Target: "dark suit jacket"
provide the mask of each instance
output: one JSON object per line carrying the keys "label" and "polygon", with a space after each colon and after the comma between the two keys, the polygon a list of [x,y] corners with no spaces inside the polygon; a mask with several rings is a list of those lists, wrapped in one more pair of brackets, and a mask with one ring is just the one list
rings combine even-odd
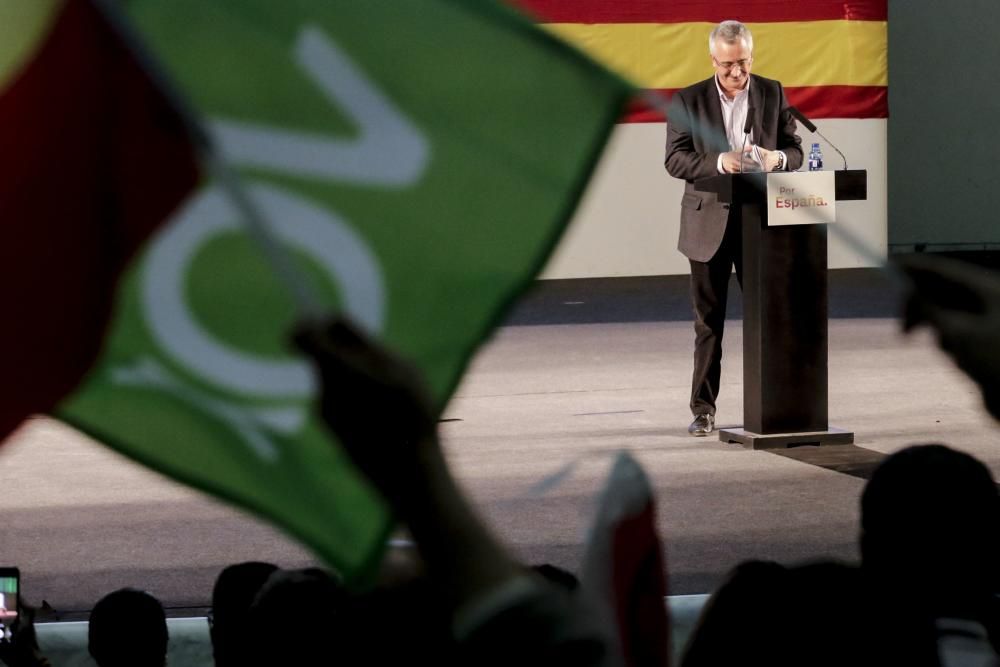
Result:
{"label": "dark suit jacket", "polygon": [[[714,76],[677,92],[672,98],[668,118],[665,166],[670,175],[686,181],[681,210],[681,223],[678,249],[693,261],[706,262],[714,256],[724,237],[729,212],[728,206],[718,202],[716,194],[696,191],[693,186],[693,180],[717,175],[717,161],[720,153],[730,151]],[[763,148],[783,150],[787,158],[786,171],[800,169],[803,157],[795,121],[787,111],[788,104],[781,84],[777,81],[751,74],[749,105],[755,109],[752,127],[754,142]]]}

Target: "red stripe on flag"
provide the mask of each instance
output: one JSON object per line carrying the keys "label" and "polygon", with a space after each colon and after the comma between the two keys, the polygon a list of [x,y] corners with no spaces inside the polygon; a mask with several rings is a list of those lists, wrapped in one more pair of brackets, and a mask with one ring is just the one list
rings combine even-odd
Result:
{"label": "red stripe on flag", "polygon": [[6,277],[0,290],[0,306],[6,326],[0,327],[0,374],[7,388],[0,410],[0,441],[29,414],[49,410],[78,384],[97,356],[112,308],[117,280],[134,252],[199,181],[195,157],[179,120],[88,0],[68,0],[36,55],[0,97],[0,218],[4,223],[0,259]]}
{"label": "red stripe on flag", "polygon": [[541,22],[556,23],[643,23],[718,22],[728,19],[736,19],[749,23],[832,20],[852,20],[887,21],[887,0],[686,0],[506,0],[509,4],[519,7]]}
{"label": "red stripe on flag", "polygon": [[[786,87],[785,91],[790,104],[797,107],[803,114],[812,119],[835,118],[888,118],[888,99],[887,86],[808,86],[806,87]],[[631,102],[619,122],[634,123],[663,122],[664,118],[660,112],[652,109],[639,99]],[[655,91],[667,101],[677,89],[661,89]]]}
{"label": "red stripe on flag", "polygon": [[786,87],[785,92],[790,104],[796,107],[809,118],[888,118],[888,90],[886,86],[806,86],[804,87]]}

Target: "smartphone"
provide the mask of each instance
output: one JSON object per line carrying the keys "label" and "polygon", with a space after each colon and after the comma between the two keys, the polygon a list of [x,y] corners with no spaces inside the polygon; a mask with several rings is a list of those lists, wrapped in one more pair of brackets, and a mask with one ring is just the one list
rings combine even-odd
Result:
{"label": "smartphone", "polygon": [[0,567],[0,636],[4,639],[11,639],[11,627],[18,618],[19,610],[20,576],[19,569],[14,567]]}

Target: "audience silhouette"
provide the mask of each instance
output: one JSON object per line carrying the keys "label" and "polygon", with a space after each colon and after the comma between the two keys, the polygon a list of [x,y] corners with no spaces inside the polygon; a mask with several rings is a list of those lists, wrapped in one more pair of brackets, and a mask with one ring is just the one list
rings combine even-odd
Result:
{"label": "audience silhouette", "polygon": [[262,586],[250,606],[245,632],[252,632],[255,649],[250,656],[247,664],[264,666],[283,665],[332,664],[340,660],[349,636],[344,633],[347,618],[344,611],[347,594],[337,577],[318,567],[296,570],[275,570]]}
{"label": "audience silhouette", "polygon": [[1000,549],[1000,496],[987,468],[973,457],[939,444],[908,447],[884,459],[866,486],[861,499],[860,568],[838,563],[816,563],[793,567],[755,560],[737,567],[710,600],[687,647],[683,662],[685,667],[745,662],[775,665],[882,665],[886,664],[931,665],[945,664],[942,639],[959,634],[966,638],[961,651],[992,660],[995,653],[985,638],[997,636],[997,584]]}
{"label": "audience silhouette", "polygon": [[231,565],[224,569],[217,578],[212,594],[212,608],[208,616],[209,630],[212,643],[215,667],[243,667],[248,664],[257,647],[258,634],[254,633],[248,619],[251,605],[263,585],[278,568],[274,564],[250,561]]}
{"label": "audience silhouette", "polygon": [[1000,495],[988,469],[972,456],[941,445],[925,445],[906,448],[890,456],[877,468],[864,490],[861,501],[861,538],[862,569],[868,581],[935,617],[969,618],[988,622],[994,606],[994,596],[1000,576]]}
{"label": "audience silhouette", "polygon": [[164,667],[166,660],[168,633],[164,610],[159,601],[149,593],[131,588],[123,588],[110,593],[97,602],[90,615],[89,624],[89,652],[99,667]]}

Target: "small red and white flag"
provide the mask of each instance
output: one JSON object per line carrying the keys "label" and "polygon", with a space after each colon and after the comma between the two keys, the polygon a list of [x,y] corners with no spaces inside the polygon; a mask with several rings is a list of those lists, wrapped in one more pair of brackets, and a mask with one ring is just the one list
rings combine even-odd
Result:
{"label": "small red and white flag", "polygon": [[581,586],[596,606],[607,611],[607,623],[614,626],[625,665],[632,667],[660,667],[669,664],[670,647],[664,551],[656,529],[654,499],[649,481],[638,462],[627,453],[623,452],[618,455],[602,495],[588,541],[581,573]]}

